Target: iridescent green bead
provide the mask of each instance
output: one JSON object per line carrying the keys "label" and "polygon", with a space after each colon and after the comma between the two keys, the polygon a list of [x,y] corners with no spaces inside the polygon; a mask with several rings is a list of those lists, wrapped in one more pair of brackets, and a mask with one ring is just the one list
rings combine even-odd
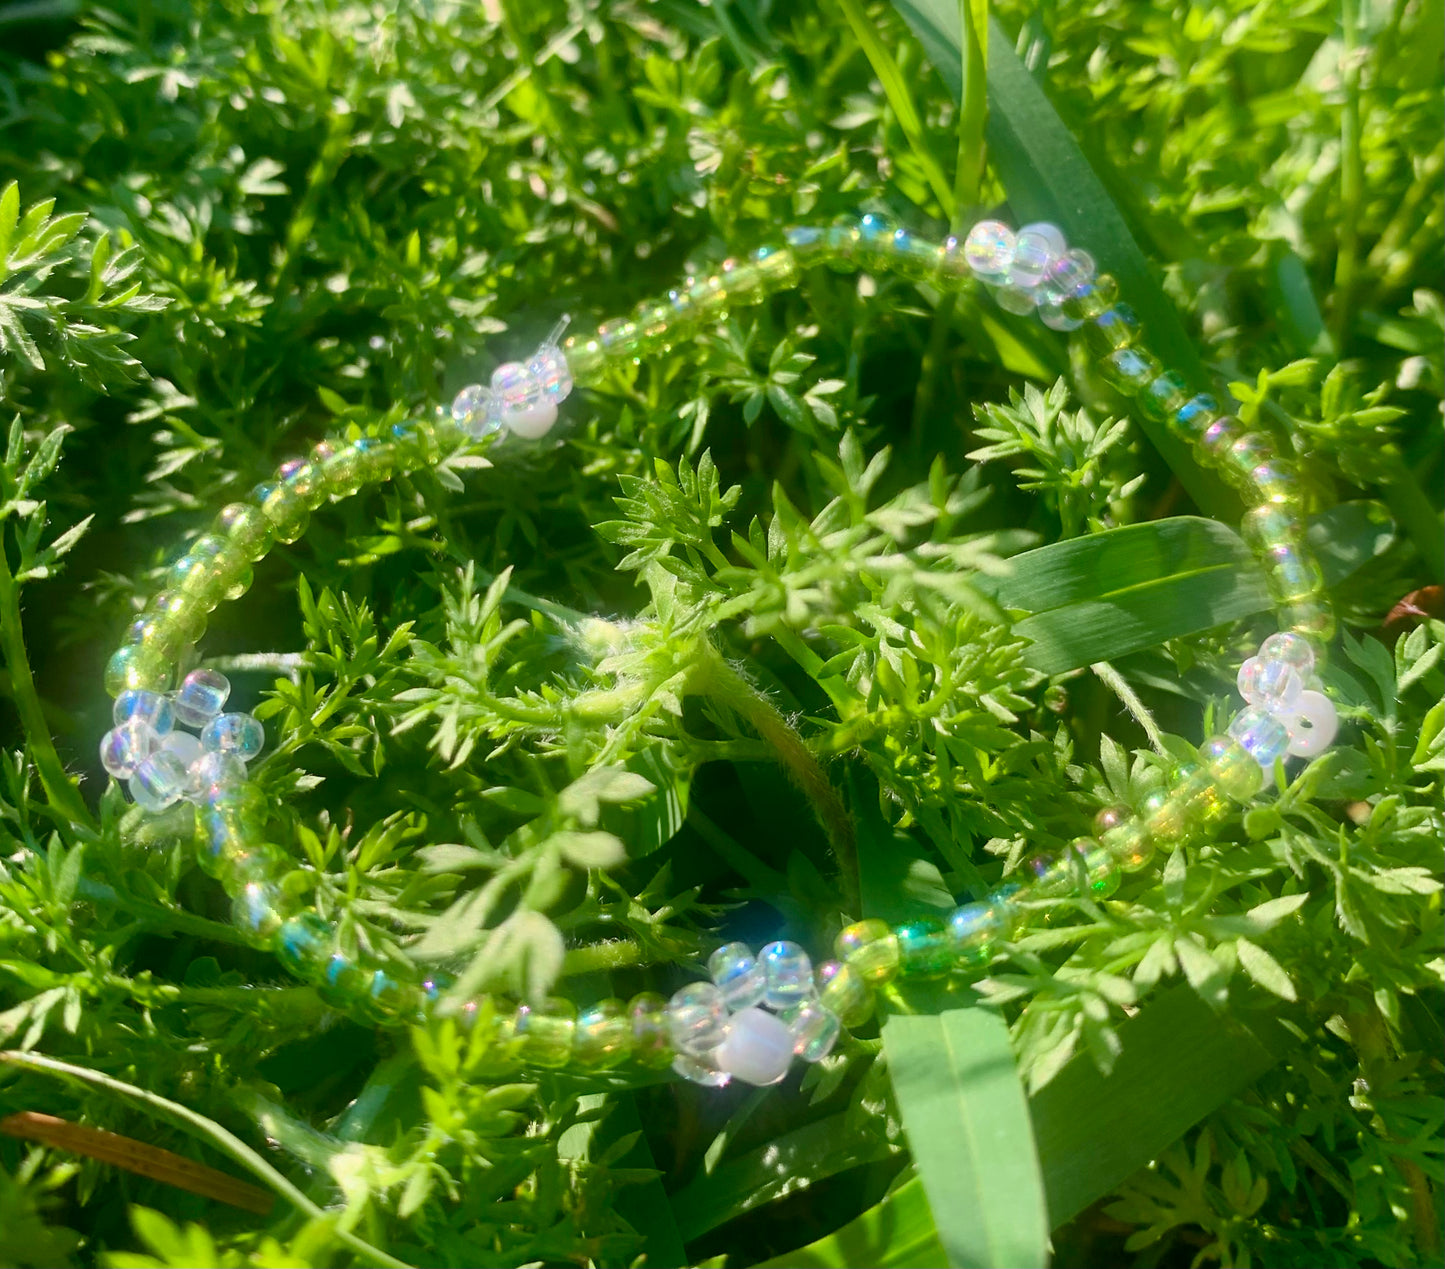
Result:
{"label": "iridescent green bead", "polygon": [[378,1020],[416,1017],[421,1011],[424,998],[422,991],[415,985],[401,981],[385,970],[379,968],[373,970],[365,985],[365,992],[360,1001],[365,1013]]}
{"label": "iridescent green bead", "polygon": [[887,218],[875,213],[867,213],[858,218],[857,262],[865,269],[884,269],[892,265],[892,247],[896,226]]}
{"label": "iridescent green bead", "polygon": [[940,249],[936,244],[919,237],[905,229],[900,228],[893,231],[890,245],[891,267],[898,275],[914,281],[932,281],[938,276],[940,265]]}
{"label": "iridescent green bead", "polygon": [[635,350],[638,333],[636,323],[624,317],[603,322],[598,328],[597,339],[604,352],[610,357],[630,357]]}
{"label": "iridescent green bead", "polygon": [[177,591],[162,591],[151,598],[148,611],[165,631],[165,639],[168,644],[179,643],[182,647],[197,642],[205,632],[208,609],[194,597]]}
{"label": "iridescent green bead", "polygon": [[729,303],[729,295],[720,274],[713,274],[702,278],[692,279],[687,285],[687,298],[697,315],[697,321],[710,324],[723,321],[726,317]]}
{"label": "iridescent green bead", "polygon": [[875,986],[883,984],[897,975],[900,967],[900,948],[898,938],[885,922],[875,918],[869,918],[849,925],[839,932],[833,948],[836,958],[849,964],[869,983]]}
{"label": "iridescent green bead", "polygon": [[786,247],[762,246],[753,253],[754,264],[768,289],[785,289],[794,286],[798,279],[798,262],[792,250]]}
{"label": "iridescent green bead", "polygon": [[1151,380],[1139,391],[1137,399],[1140,411],[1147,418],[1161,423],[1176,415],[1189,399],[1188,383],[1175,371],[1166,371]]}
{"label": "iridescent green bead", "polygon": [[128,628],[125,638],[125,644],[145,645],[157,651],[172,662],[187,644],[173,628],[158,614],[151,612],[138,615]]}
{"label": "iridescent green bead", "polygon": [[254,940],[267,941],[277,934],[287,917],[295,914],[296,901],[276,884],[260,880],[248,882],[240,887],[233,901],[232,914],[234,924],[245,934]]}
{"label": "iridescent green bead", "polygon": [[1110,274],[1100,274],[1090,281],[1079,286],[1062,299],[1060,307],[1066,317],[1083,322],[1091,322],[1116,304],[1118,294],[1118,284]]}
{"label": "iridescent green bead", "polygon": [[1116,828],[1132,818],[1132,812],[1129,807],[1121,804],[1103,808],[1094,816],[1094,828],[1096,837],[1100,838],[1106,833]]}
{"label": "iridescent green bead", "polygon": [[1236,439],[1220,457],[1219,468],[1222,476],[1232,485],[1243,492],[1248,492],[1252,486],[1252,473],[1259,465],[1276,457],[1275,447],[1270,437],[1259,432],[1248,432]]}
{"label": "iridescent green bead", "polygon": [[643,301],[634,310],[633,317],[638,333],[637,339],[639,351],[646,353],[661,352],[668,344],[674,320],[673,310],[668,303],[655,301]]}
{"label": "iridescent green bead", "polygon": [[1171,421],[1176,431],[1195,444],[1219,413],[1220,409],[1218,402],[1209,394],[1197,394],[1174,409]]}
{"label": "iridescent green bead", "polygon": [[352,1008],[367,993],[372,971],[354,958],[339,950],[333,950],[330,956],[322,966],[318,982],[318,993],[324,1001],[340,1009]]}
{"label": "iridescent green bead", "polygon": [[1000,942],[1007,937],[1007,923],[1000,905],[987,901],[966,904],[957,908],[948,919],[949,938],[954,959],[961,968],[974,969],[984,967],[992,960]]}
{"label": "iridescent green bead", "polygon": [[1159,790],[1146,796],[1139,808],[1140,820],[1152,840],[1158,845],[1172,844],[1187,836],[1191,827],[1185,802],[1173,790],[1167,791]]}
{"label": "iridescent green bead", "polygon": [[567,1064],[571,1056],[576,1024],[576,1011],[571,1002],[559,997],[548,997],[534,1004],[520,1005],[516,1013],[516,1034],[519,1058],[530,1065],[551,1069],[559,1069]]}
{"label": "iridescent green bead", "polygon": [[1208,769],[1222,793],[1235,802],[1246,804],[1259,792],[1263,784],[1263,770],[1250,753],[1232,737],[1224,735],[1211,738],[1199,748],[1201,763]]}
{"label": "iridescent green bead", "polygon": [[874,995],[871,987],[859,971],[845,962],[830,959],[816,969],[816,981],[820,1002],[840,1019],[844,1026],[852,1028],[863,1024],[871,1014],[874,1006]]}
{"label": "iridescent green bead", "polygon": [[1119,864],[1115,857],[1098,842],[1091,838],[1079,838],[1070,844],[1070,849],[1077,858],[1089,895],[1096,899],[1104,899],[1112,896],[1117,890],[1121,880]]}
{"label": "iridescent green bead", "polygon": [[285,483],[264,483],[253,489],[252,497],[272,526],[276,540],[285,543],[293,542],[303,536],[309,524],[310,510],[306,498]]}
{"label": "iridescent green bead", "polygon": [[825,257],[827,265],[836,271],[846,272],[853,270],[858,265],[861,235],[856,218],[844,215],[836,218],[825,234]]}
{"label": "iridescent green bead", "polygon": [[285,969],[301,980],[314,982],[321,978],[331,958],[334,941],[334,930],[313,911],[307,911],[286,919],[276,932],[273,939],[274,954]]}
{"label": "iridescent green bead", "polygon": [[945,239],[938,252],[938,262],[937,275],[940,283],[956,291],[972,280],[973,274],[965,253],[965,239],[955,235],[951,235]]}
{"label": "iridescent green bead", "polygon": [[335,453],[335,448],[330,441],[321,441],[313,449],[313,461],[290,459],[278,467],[274,482],[287,488],[302,499],[308,510],[315,510],[327,501],[331,491],[323,471],[324,464]]}
{"label": "iridescent green bead", "polygon": [[596,374],[605,363],[606,354],[600,342],[595,336],[578,334],[567,337],[563,342],[562,350],[575,381]]}
{"label": "iridescent green bead", "polygon": [[792,226],[784,230],[784,241],[799,267],[807,267],[819,262],[828,250],[827,230],[816,226]]}
{"label": "iridescent green bead", "polygon": [[1174,770],[1171,795],[1182,806],[1190,831],[1210,826],[1227,816],[1231,808],[1215,776],[1205,762],[1183,762]]}
{"label": "iridescent green bead", "polygon": [[145,690],[163,692],[169,689],[173,673],[173,664],[158,648],[147,644],[131,644],[118,649],[110,659],[103,674],[106,693],[113,698],[128,690]]}
{"label": "iridescent green bead", "polygon": [[761,302],[766,292],[762,272],[754,265],[728,258],[721,263],[718,272],[731,306],[746,306]]}
{"label": "iridescent green bead", "polygon": [[1131,307],[1124,302],[1115,302],[1085,322],[1081,329],[1086,343],[1095,354],[1102,357],[1135,344],[1141,333],[1141,323]]}
{"label": "iridescent green bead", "polygon": [[1273,459],[1260,463],[1250,474],[1251,498],[1262,505],[1294,506],[1299,502],[1302,491],[1298,470],[1295,465],[1283,459]]}
{"label": "iridescent green bead", "polygon": [[1076,880],[1072,864],[1066,854],[1056,858],[1041,854],[1026,861],[1024,876],[1028,878],[1027,893],[1030,898],[1040,899],[1065,897],[1075,892]]}
{"label": "iridescent green bead", "polygon": [[399,455],[396,445],[383,439],[369,436],[355,439],[349,447],[355,452],[364,483],[376,483],[390,479],[397,471]]}
{"label": "iridescent green bead", "polygon": [[331,497],[338,498],[349,496],[359,491],[366,479],[364,456],[350,444],[337,444],[323,441],[312,449],[311,465],[319,471],[322,479],[329,487]]}
{"label": "iridescent green bead", "polygon": [[1337,632],[1337,622],[1330,607],[1316,598],[1277,605],[1277,613],[1283,630],[1306,638],[1314,650],[1318,662],[1322,662],[1327,652],[1328,645],[1334,638]]}
{"label": "iridescent green bead", "polygon": [[626,1004],[619,999],[606,999],[584,1010],[578,1015],[573,1041],[573,1051],[578,1064],[589,1069],[608,1069],[618,1065],[628,1058],[632,1045],[632,1029]]}
{"label": "iridescent green bead", "polygon": [[1100,844],[1119,861],[1121,869],[1126,872],[1138,871],[1148,865],[1155,852],[1156,846],[1142,821],[1135,817],[1103,833]]}
{"label": "iridescent green bead", "polygon": [[1304,540],[1304,524],[1289,504],[1266,503],[1249,509],[1242,518],[1240,532],[1243,539],[1253,550],[1260,552],[1277,545],[1299,546]]}
{"label": "iridescent green bead", "polygon": [[1160,363],[1149,353],[1142,348],[1125,347],[1109,353],[1099,363],[1099,375],[1117,391],[1124,395],[1133,396],[1140,394],[1160,373]]}
{"label": "iridescent green bead", "polygon": [[1244,433],[1244,426],[1238,418],[1232,415],[1221,415],[1210,423],[1196,442],[1196,450],[1202,462],[1209,466],[1219,467],[1226,461],[1232,446]]}
{"label": "iridescent green bead", "polygon": [[215,524],[215,532],[226,540],[248,560],[254,562],[264,557],[274,541],[274,530],[266,516],[255,506],[245,503],[235,502],[227,505],[218,513]]}
{"label": "iridescent green bead", "polygon": [[197,539],[171,566],[167,573],[166,588],[187,595],[208,611],[216,607],[224,594],[225,585],[216,561],[226,546],[226,540],[216,535],[207,534]]}
{"label": "iridescent green bead", "polygon": [[925,978],[938,977],[949,973],[953,967],[953,956],[947,932],[941,920],[929,917],[921,917],[895,927],[900,955],[900,971],[903,977]]}
{"label": "iridescent green bead", "polygon": [[657,1070],[669,1065],[674,1053],[668,1021],[668,999],[656,992],[642,992],[633,997],[627,1004],[627,1015],[630,1031],[631,1056],[637,1063]]}
{"label": "iridescent green bead", "polygon": [[1267,585],[1276,604],[1294,604],[1317,598],[1325,591],[1325,579],[1322,569],[1312,556],[1296,546],[1284,544],[1277,544],[1262,551],[1261,560],[1264,565]]}

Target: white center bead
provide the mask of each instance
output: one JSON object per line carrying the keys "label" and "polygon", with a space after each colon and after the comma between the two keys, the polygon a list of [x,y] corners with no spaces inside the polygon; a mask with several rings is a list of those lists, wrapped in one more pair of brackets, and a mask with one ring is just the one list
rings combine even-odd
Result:
{"label": "white center bead", "polygon": [[1293,706],[1294,716],[1288,723],[1289,738],[1288,751],[1293,756],[1311,758],[1326,751],[1335,739],[1338,729],[1338,718],[1336,710],[1329,698],[1314,690],[1305,690],[1300,693]]}
{"label": "white center bead", "polygon": [[558,417],[557,405],[547,400],[521,409],[508,410],[502,416],[502,421],[507,430],[520,437],[527,439],[537,439],[546,435],[554,425]]}
{"label": "white center bead", "polygon": [[714,1059],[718,1067],[740,1080],[756,1086],[764,1086],[776,1083],[786,1075],[794,1054],[794,1040],[786,1024],[774,1015],[756,1007],[749,1007],[729,1017],[727,1037],[714,1053]]}

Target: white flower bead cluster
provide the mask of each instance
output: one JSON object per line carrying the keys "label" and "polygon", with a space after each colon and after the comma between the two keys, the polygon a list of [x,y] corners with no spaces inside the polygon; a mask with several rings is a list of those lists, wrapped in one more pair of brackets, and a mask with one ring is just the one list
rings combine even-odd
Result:
{"label": "white flower bead cluster", "polygon": [[1338,732],[1338,718],[1334,705],[1323,693],[1305,687],[1315,669],[1315,658],[1308,642],[1297,634],[1276,633],[1265,640],[1256,655],[1243,662],[1237,675],[1237,688],[1248,705],[1232,722],[1228,731],[1264,768],[1272,768],[1276,760],[1285,755],[1312,758],[1328,749]]}
{"label": "white flower bead cluster", "polygon": [[1003,222],[987,220],[975,224],[968,234],[963,247],[964,258],[974,275],[990,286],[1001,309],[1023,316],[1037,311],[1041,320],[1052,329],[1063,331],[1077,329],[1083,322],[1068,315],[1062,307],[1064,299],[1096,276],[1096,262],[1086,250],[1069,248],[1061,230],[1050,222],[1038,222],[1023,226],[1016,232]]}
{"label": "white flower bead cluster", "polygon": [[745,943],[731,943],[715,951],[707,964],[712,981],[691,983],[673,995],[667,1010],[670,1035],[677,1053],[672,1066],[679,1075],[706,1086],[721,1087],[734,1078],[760,1087],[782,1081],[795,1055],[814,1063],[830,1053],[841,1032],[840,1019],[817,999],[812,964],[806,952],[794,942],[780,941],[767,944],[755,958]]}
{"label": "white flower bead cluster", "polygon": [[127,690],[114,701],[113,727],[100,742],[100,756],[107,773],[126,782],[133,801],[156,813],[182,800],[198,801],[213,786],[237,783],[245,778],[247,762],[259,754],[266,740],[263,725],[249,713],[222,713],[231,685],[222,673],[200,668],[188,674],[178,689],[168,694],[139,690]]}
{"label": "white flower bead cluster", "polygon": [[450,413],[457,426],[478,440],[504,429],[522,438],[537,439],[547,434],[557,421],[559,404],[570,394],[573,386],[571,371],[558,342],[568,321],[565,317],[526,363],[512,362],[501,365],[493,373],[489,386],[474,384],[463,387],[453,400]]}

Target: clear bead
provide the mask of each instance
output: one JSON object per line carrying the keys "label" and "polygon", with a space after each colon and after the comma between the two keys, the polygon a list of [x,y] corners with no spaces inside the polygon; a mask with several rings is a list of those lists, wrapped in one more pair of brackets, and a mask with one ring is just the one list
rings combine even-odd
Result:
{"label": "clear bead", "polygon": [[1092,281],[1097,273],[1094,258],[1086,251],[1076,248],[1066,250],[1050,263],[1041,286],[1045,299],[1053,303],[1060,303],[1082,286]]}
{"label": "clear bead", "polygon": [[1240,694],[1246,702],[1276,713],[1288,714],[1303,689],[1303,683],[1296,669],[1286,662],[1272,657],[1255,656],[1248,659],[1241,665],[1237,675],[1237,686]]}
{"label": "clear bead", "polygon": [[1308,640],[1299,635],[1281,631],[1266,638],[1260,647],[1259,656],[1284,662],[1294,667],[1302,681],[1307,681],[1315,670],[1315,655]]}
{"label": "clear bead", "polygon": [[1334,741],[1339,727],[1338,714],[1332,701],[1318,691],[1306,690],[1301,692],[1295,704],[1293,714],[1288,723],[1288,752],[1293,756],[1312,758],[1326,751]]}
{"label": "clear bead", "polygon": [[1004,285],[996,288],[993,293],[996,302],[1004,311],[1021,316],[1026,316],[1034,312],[1037,305],[1037,295],[1032,289],[1017,285]]}
{"label": "clear bead", "polygon": [[1289,741],[1289,734],[1285,723],[1268,711],[1256,706],[1249,706],[1230,723],[1228,732],[1264,768],[1272,768],[1276,760],[1286,752]]}
{"label": "clear bead", "polygon": [[717,949],[708,960],[709,975],[722,994],[726,1007],[734,1012],[753,1006],[762,1001],[767,989],[767,974],[745,943],[735,942]]}
{"label": "clear bead", "polygon": [[118,779],[128,779],[134,775],[137,768],[160,747],[161,737],[145,721],[135,720],[123,723],[105,734],[100,745],[100,756],[103,767],[112,776]]}
{"label": "clear bead", "polygon": [[827,1056],[836,1044],[841,1032],[841,1022],[833,1012],[815,1001],[806,1001],[787,1012],[786,1018],[788,1030],[793,1040],[793,1051],[806,1062],[816,1062]]}
{"label": "clear bead", "polygon": [[232,754],[244,761],[249,761],[258,755],[264,746],[265,736],[264,728],[261,722],[248,713],[235,712],[218,715],[207,724],[201,734],[200,740],[204,748],[208,750]]}
{"label": "clear bead", "polygon": [[724,1087],[731,1081],[731,1074],[712,1065],[707,1061],[685,1053],[678,1053],[672,1060],[672,1069],[678,1076],[705,1087],[718,1088]]}
{"label": "clear bead", "polygon": [[1062,257],[1067,249],[1067,244],[1061,231],[1055,226],[1045,221],[1024,226],[1018,231],[1013,259],[1008,268],[1007,277],[1010,283],[1020,288],[1031,289],[1044,281],[1055,261]]}
{"label": "clear bead", "polygon": [[140,763],[127,785],[133,800],[144,809],[154,812],[162,811],[183,798],[190,787],[190,774],[188,768],[172,750],[160,749]]}
{"label": "clear bead", "polygon": [[166,735],[174,726],[174,713],[169,697],[162,693],[133,689],[125,691],[115,700],[113,710],[113,721],[117,726],[134,721],[146,724],[158,735]]}
{"label": "clear bead", "polygon": [[472,437],[480,439],[497,431],[500,427],[500,417],[496,401],[491,391],[483,385],[473,384],[461,389],[454,398],[450,410],[452,421],[462,430]]}
{"label": "clear bead", "polygon": [[187,727],[202,727],[221,712],[230,693],[230,681],[216,670],[196,669],[186,676],[173,699],[175,720]]}
{"label": "clear bead", "polygon": [[1070,316],[1065,310],[1061,301],[1049,298],[1042,301],[1038,308],[1038,316],[1045,326],[1056,331],[1066,332],[1078,329],[1082,324],[1082,319]]}
{"label": "clear bead", "polygon": [[725,1037],[727,1012],[721,992],[713,983],[694,982],[680,989],[673,995],[668,1004],[668,1025],[674,1047],[682,1053],[696,1057],[710,1052],[718,1046]]}
{"label": "clear bead", "polygon": [[539,403],[542,398],[542,387],[526,366],[520,363],[504,363],[494,371],[491,380],[491,389],[504,414],[527,409]]}
{"label": "clear bead", "polygon": [[717,1066],[723,1071],[749,1084],[760,1086],[775,1084],[785,1077],[794,1055],[795,1039],[788,1025],[774,1015],[756,1007],[747,1007],[732,1016],[728,1024],[726,1037],[713,1056]]}
{"label": "clear bead", "polygon": [[205,795],[216,789],[241,783],[245,780],[247,769],[244,761],[232,753],[211,750],[204,753],[189,766],[192,789],[199,795]]}
{"label": "clear bead", "polygon": [[815,994],[812,965],[806,952],[798,944],[787,941],[776,941],[765,946],[759,956],[767,977],[766,1005],[774,1009],[785,1009],[801,1003]]}
{"label": "clear bead", "polygon": [[974,225],[964,242],[963,251],[964,257],[974,274],[985,280],[999,280],[1007,274],[1015,253],[1016,239],[1012,230],[1000,221],[985,220]]}
{"label": "clear bead", "polygon": [[563,401],[571,393],[573,385],[572,375],[565,356],[557,346],[545,343],[528,362],[526,369],[540,387],[543,398],[555,405]]}

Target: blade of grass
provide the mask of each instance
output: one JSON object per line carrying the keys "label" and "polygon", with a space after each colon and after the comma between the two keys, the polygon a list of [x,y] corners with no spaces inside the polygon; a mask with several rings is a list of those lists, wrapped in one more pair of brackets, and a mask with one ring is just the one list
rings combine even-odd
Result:
{"label": "blade of grass", "polygon": [[1076,1055],[1031,1101],[1033,1129],[1041,1160],[1051,1223],[1056,1229],[1147,1164],[1200,1119],[1253,1082],[1279,1060],[1290,1044],[1288,1031],[1261,1013],[1218,1014],[1187,984],[1163,994],[1118,1029],[1122,1046],[1111,1075],[1103,1076],[1089,1054]]}
{"label": "blade of grass", "polygon": [[931,1269],[945,1262],[946,1254],[938,1235],[921,1179],[914,1177],[840,1229],[803,1247],[762,1263],[756,1269],[850,1269],[854,1266],[870,1266],[879,1269]]}
{"label": "blade of grass", "polygon": [[364,1258],[366,1263],[382,1265],[392,1269],[409,1269],[405,1262],[394,1258],[349,1231],[334,1226],[335,1217],[327,1214],[263,1158],[227,1129],[185,1106],[100,1072],[38,1054],[12,1051],[0,1051],[0,1061],[63,1079],[74,1079],[136,1101],[166,1118],[178,1123],[198,1138],[208,1141],[216,1148],[255,1175],[311,1219],[332,1224],[336,1238]]}
{"label": "blade of grass", "polygon": [[955,212],[954,193],[930,147],[907,81],[893,56],[883,44],[872,22],[867,15],[860,0],[836,0],[882,86],[887,100],[938,202],[945,220],[952,222]]}
{"label": "blade of grass", "polygon": [[[952,986],[921,984],[899,992],[885,1010],[882,1034],[889,1072],[912,1157],[934,1215],[939,1240],[952,1266],[1037,1266],[1047,1263],[1047,1214],[1024,1090],[1013,1058],[1007,1025],[1000,1014],[977,1005],[973,994]],[[919,868],[932,869],[920,845],[887,824],[870,778],[856,769],[850,782],[863,882],[864,915],[897,920],[901,910],[919,911],[935,902],[934,887],[910,894]]]}
{"label": "blade of grass", "polygon": [[[991,164],[1007,192],[1011,208],[1020,221],[1049,220],[1061,226],[1069,240],[1089,249],[1103,271],[1111,273],[1145,325],[1150,348],[1163,362],[1202,388],[1213,386],[1198,353],[1134,239],[1120,211],[1041,89],[1014,53],[1008,33],[991,18],[987,43],[989,108],[986,135]],[[895,7],[909,24],[944,81],[957,97],[962,95],[962,25],[956,0],[894,0]],[[1217,518],[1238,519],[1238,501],[1221,482],[1195,464],[1188,447],[1160,423],[1140,419],[1141,428],[1199,507]]]}

